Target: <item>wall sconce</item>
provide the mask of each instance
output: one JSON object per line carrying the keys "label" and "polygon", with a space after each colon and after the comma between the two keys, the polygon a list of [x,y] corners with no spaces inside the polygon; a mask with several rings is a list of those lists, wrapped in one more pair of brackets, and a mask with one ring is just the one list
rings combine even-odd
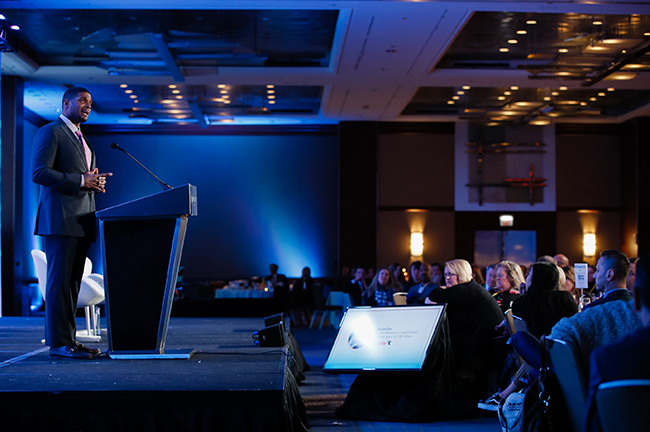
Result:
{"label": "wall sconce", "polygon": [[411,235],[410,247],[411,251],[411,255],[415,257],[419,257],[423,255],[423,232],[412,232]]}
{"label": "wall sconce", "polygon": [[583,252],[585,257],[591,257],[595,256],[596,252],[596,237],[595,233],[583,233]]}

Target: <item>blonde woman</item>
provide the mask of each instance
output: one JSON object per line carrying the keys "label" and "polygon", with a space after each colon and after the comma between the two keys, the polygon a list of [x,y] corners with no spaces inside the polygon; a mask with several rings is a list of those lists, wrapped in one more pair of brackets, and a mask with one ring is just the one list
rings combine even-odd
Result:
{"label": "blonde woman", "polygon": [[511,261],[501,261],[497,266],[497,286],[498,292],[493,296],[498,303],[503,313],[512,307],[512,303],[521,295],[519,290],[521,286],[526,281],[520,266],[516,263]]}

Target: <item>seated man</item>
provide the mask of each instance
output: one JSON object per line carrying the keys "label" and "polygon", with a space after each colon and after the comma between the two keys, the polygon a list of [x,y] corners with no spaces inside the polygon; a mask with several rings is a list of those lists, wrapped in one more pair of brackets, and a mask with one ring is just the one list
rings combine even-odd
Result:
{"label": "seated man", "polygon": [[596,284],[596,289],[604,295],[601,298],[591,303],[584,306],[584,309],[589,309],[607,302],[618,300],[629,301],[633,299],[626,287],[627,279],[630,269],[630,263],[628,258],[623,252],[616,250],[606,250],[602,252],[597,264],[594,276]]}
{"label": "seated man", "polygon": [[433,270],[431,265],[425,262],[420,265],[419,273],[421,282],[417,285],[413,285],[409,290],[407,296],[407,304],[424,304],[425,300],[434,289],[440,286],[440,277],[436,280],[438,281],[432,280],[433,274]]}
{"label": "seated man", "polygon": [[595,394],[599,385],[604,382],[632,379],[650,379],[650,331],[650,254],[646,254],[643,259],[637,262],[637,274],[635,290],[639,290],[641,295],[640,316],[644,327],[628,335],[620,341],[597,349],[591,356],[590,379],[589,383],[588,410],[585,431],[597,431],[601,430],[597,412]]}

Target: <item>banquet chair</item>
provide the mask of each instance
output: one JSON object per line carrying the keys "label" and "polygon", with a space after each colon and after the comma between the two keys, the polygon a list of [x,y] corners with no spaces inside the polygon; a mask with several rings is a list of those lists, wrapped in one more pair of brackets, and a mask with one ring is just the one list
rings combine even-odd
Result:
{"label": "banquet chair", "polygon": [[576,348],[573,344],[557,339],[545,338],[545,345],[549,354],[553,370],[557,378],[565,400],[573,432],[578,432],[582,430],[582,425],[586,412],[586,403],[588,388],[588,384],[581,369],[579,359]]}
{"label": "banquet chair", "polygon": [[622,380],[603,383],[599,385],[596,395],[597,410],[604,432],[619,431],[639,431],[646,430],[650,424],[650,411],[648,407],[650,403],[650,380]]}
{"label": "banquet chair", "polygon": [[[101,338],[100,324],[99,305],[103,303],[105,298],[102,275],[92,273],[92,261],[88,258],[86,258],[83,276],[80,288],[77,304],[77,308],[84,308],[86,320],[86,330],[77,330],[76,337],[78,341],[85,342],[99,342]],[[46,301],[47,261],[45,252],[34,248],[31,252],[35,267],[39,288],[44,301]]]}
{"label": "banquet chair", "polygon": [[311,329],[316,319],[317,314],[320,314],[319,330],[322,328],[325,318],[329,316],[330,322],[330,326],[334,326],[331,324],[333,313],[342,311],[343,307],[338,305],[328,305],[326,301],[323,286],[320,284],[315,284],[313,289],[314,303],[314,308],[311,320],[309,326]]}
{"label": "banquet chair", "polygon": [[407,293],[403,292],[397,292],[393,294],[394,305],[395,303],[396,307],[398,305],[406,305],[407,303]]}

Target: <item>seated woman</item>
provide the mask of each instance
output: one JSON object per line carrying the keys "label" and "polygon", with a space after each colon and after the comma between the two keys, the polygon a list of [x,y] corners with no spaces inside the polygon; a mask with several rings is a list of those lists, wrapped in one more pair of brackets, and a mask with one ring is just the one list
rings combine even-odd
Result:
{"label": "seated woman", "polygon": [[[515,300],[512,306],[512,314],[527,322],[529,333],[539,340],[544,335],[550,334],[552,327],[562,318],[574,315],[578,310],[577,304],[570,292],[558,289],[561,270],[557,265],[545,262],[539,262],[530,267],[526,281],[526,294]],[[501,392],[496,393],[483,402],[479,402],[479,408],[490,411],[496,411],[500,402],[510,394],[523,388],[527,385],[527,377],[523,368],[517,374],[509,386]]]}
{"label": "seated woman", "polygon": [[454,361],[461,373],[467,376],[483,374],[485,368],[481,364],[483,359],[475,361],[476,354],[491,349],[485,346],[491,337],[484,338],[479,335],[488,334],[482,330],[494,332],[493,328],[502,321],[504,316],[496,302],[485,288],[472,279],[472,267],[467,261],[459,259],[446,262],[444,270],[446,285],[433,290],[425,301],[426,304],[439,303],[447,303],[446,313],[448,318],[451,344],[454,355]]}
{"label": "seated woman", "polygon": [[521,295],[519,291],[520,287],[525,281],[521,268],[517,263],[510,261],[501,261],[497,266],[497,287],[498,291],[494,297],[504,313],[512,307],[512,303]]}
{"label": "seated woman", "polygon": [[364,306],[385,306],[394,305],[393,294],[400,289],[400,286],[394,282],[393,277],[390,271],[387,267],[382,267],[375,275],[372,281],[366,290],[362,293],[362,301]]}

